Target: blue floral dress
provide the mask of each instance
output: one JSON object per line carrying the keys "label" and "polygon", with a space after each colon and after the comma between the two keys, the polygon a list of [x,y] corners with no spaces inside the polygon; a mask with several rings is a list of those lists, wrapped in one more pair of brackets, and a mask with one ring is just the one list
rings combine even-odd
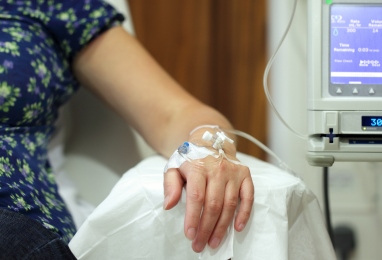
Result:
{"label": "blue floral dress", "polygon": [[54,130],[54,123],[56,119],[59,107],[75,92],[79,85],[72,73],[70,65],[77,53],[94,38],[105,30],[123,21],[123,16],[115,11],[111,6],[100,0],[0,0],[0,207],[21,213],[39,222],[48,229],[58,234],[64,241],[68,242],[76,231],[71,217],[58,193],[53,174],[47,156],[47,145]]}

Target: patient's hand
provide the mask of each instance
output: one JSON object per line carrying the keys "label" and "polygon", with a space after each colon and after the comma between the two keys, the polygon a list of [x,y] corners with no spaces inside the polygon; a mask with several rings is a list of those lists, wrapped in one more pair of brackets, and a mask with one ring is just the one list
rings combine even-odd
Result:
{"label": "patient's hand", "polygon": [[[184,227],[184,231],[187,238],[193,241],[191,246],[195,252],[201,252],[205,247],[207,243],[213,248],[218,247],[234,217],[235,217],[234,227],[239,232],[243,230],[249,219],[253,204],[254,198],[254,187],[248,167],[239,164],[235,164],[225,159],[218,162],[212,162],[214,159],[210,157],[203,158],[203,164],[199,164],[194,162],[186,162],[181,165],[179,169],[172,168],[167,171],[164,176],[164,192],[165,196],[164,209],[168,210],[174,207],[180,199],[183,186],[186,188],[186,213]],[[235,216],[236,209],[239,203],[240,198],[240,205],[236,217]]]}

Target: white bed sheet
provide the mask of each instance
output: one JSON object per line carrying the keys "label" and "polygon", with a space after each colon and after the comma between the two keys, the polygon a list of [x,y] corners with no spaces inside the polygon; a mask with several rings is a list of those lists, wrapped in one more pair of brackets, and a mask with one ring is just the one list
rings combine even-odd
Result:
{"label": "white bed sheet", "polygon": [[166,161],[163,157],[153,156],[146,159],[125,173],[108,196],[94,211],[87,219],[69,244],[72,251],[78,259],[154,259],[158,260],[199,259],[275,259],[279,260],[286,259],[335,259],[335,255],[328,236],[323,219],[322,213],[315,195],[306,187],[303,181],[285,172],[274,166],[244,154],[238,154],[239,159],[249,166],[255,187],[255,202],[250,220],[243,232],[237,232],[231,227],[224,241],[217,250],[213,250],[207,246],[200,255],[192,251],[190,241],[186,239],[183,233],[183,226],[185,207],[185,195],[175,208],[169,211],[163,211],[163,171]]}

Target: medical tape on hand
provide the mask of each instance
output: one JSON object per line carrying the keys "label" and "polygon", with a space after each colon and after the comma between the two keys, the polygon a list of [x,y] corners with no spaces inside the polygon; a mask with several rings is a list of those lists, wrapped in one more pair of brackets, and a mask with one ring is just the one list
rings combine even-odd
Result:
{"label": "medical tape on hand", "polygon": [[197,146],[189,142],[185,142],[173,153],[165,167],[164,172],[167,172],[168,169],[173,168],[179,168],[185,161],[189,161],[201,159],[205,158],[208,156],[212,156],[216,157],[215,152],[210,150],[205,147],[203,147]]}

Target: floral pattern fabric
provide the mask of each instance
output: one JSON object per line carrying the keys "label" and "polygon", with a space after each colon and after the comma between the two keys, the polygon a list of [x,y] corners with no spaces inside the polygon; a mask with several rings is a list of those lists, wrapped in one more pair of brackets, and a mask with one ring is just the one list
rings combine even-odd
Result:
{"label": "floral pattern fabric", "polygon": [[123,16],[115,11],[112,7],[101,0],[36,0],[32,1],[22,0],[0,0],[0,207],[18,212],[38,221],[48,229],[58,234],[67,243],[75,233],[75,228],[71,217],[58,193],[53,173],[47,157],[47,146],[54,129],[54,123],[57,117],[59,107],[78,89],[79,85],[72,73],[70,65],[77,53],[87,44],[105,30],[123,21]]}

